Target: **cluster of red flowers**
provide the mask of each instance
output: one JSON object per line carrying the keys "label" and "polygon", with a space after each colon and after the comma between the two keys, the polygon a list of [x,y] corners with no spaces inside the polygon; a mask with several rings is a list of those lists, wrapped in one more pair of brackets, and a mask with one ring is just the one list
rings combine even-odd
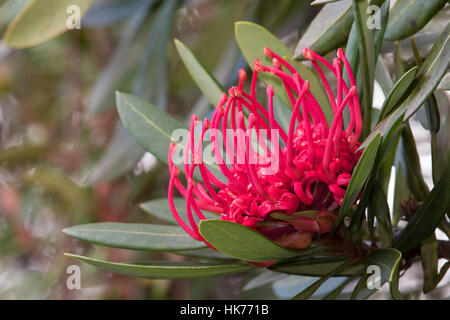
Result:
{"label": "cluster of red flowers", "polygon": [[[202,240],[194,215],[201,220],[206,218],[201,210],[220,214],[221,219],[235,222],[257,230],[282,245],[299,249],[309,246],[313,234],[329,232],[335,223],[335,211],[341,204],[353,170],[362,152],[357,152],[362,125],[360,106],[354,76],[342,49],[338,50],[337,56],[332,65],[322,57],[308,49],[304,49],[304,56],[311,61],[321,80],[330,102],[334,117],[329,127],[321,107],[310,90],[310,84],[283,58],[266,47],[264,54],[272,60],[272,66],[265,66],[255,59],[251,82],[250,93],[244,92],[245,70],[239,70],[239,85],[228,90],[228,95],[224,93],[210,121],[204,120],[198,142],[195,146],[194,132],[198,119],[193,115],[187,142],[184,148],[184,170],[187,180],[186,188],[178,179],[180,171],[172,161],[176,146],[172,144],[169,150],[169,168],[171,175],[169,187],[169,204],[176,220],[184,230],[197,240]],[[280,79],[292,107],[292,114],[287,132],[276,120],[274,114],[274,88],[267,85],[267,109],[256,98],[257,77],[260,72],[272,74]],[[225,179],[219,180],[202,161],[204,135],[209,129],[215,160]],[[180,217],[173,203],[173,192],[174,186],[186,200],[187,223]],[[253,131],[257,136],[256,142],[271,156],[269,163],[250,161],[252,157],[262,157],[255,149],[251,139]],[[336,79],[335,95],[319,63],[329,70]],[[218,143],[217,132],[222,132],[225,151],[230,163],[224,163],[221,149]],[[226,134],[228,130],[245,132],[244,138],[236,135],[229,139]],[[349,123],[345,129],[343,122],[343,110],[348,107]],[[350,89],[343,79],[341,67],[342,61],[349,79]],[[193,177],[196,167],[201,175],[203,183],[196,182]],[[244,147],[243,161],[238,161],[236,150]],[[265,139],[259,132],[275,130],[278,135],[267,135]],[[295,213],[300,211],[309,211],[304,215]],[[274,212],[282,219],[274,219]],[[272,172],[276,161],[276,171]]]}

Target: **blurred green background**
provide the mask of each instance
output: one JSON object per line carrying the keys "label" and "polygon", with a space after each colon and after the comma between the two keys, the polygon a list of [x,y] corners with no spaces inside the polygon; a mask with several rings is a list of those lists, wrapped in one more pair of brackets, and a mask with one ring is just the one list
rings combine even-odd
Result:
{"label": "blurred green background", "polygon": [[[131,92],[145,98],[183,120],[192,112],[205,115],[210,107],[190,77],[175,49],[173,39],[178,38],[189,46],[201,62],[226,86],[234,83],[238,68],[246,66],[234,39],[234,22],[241,20],[255,21],[295,44],[299,31],[305,28],[320,8],[309,6],[308,1],[197,0],[181,1],[127,0],[97,0],[83,18],[80,30],[72,30],[40,45],[26,50],[11,50],[4,45],[0,46],[0,299],[72,299],[77,298],[98,299],[109,298],[132,299],[213,298],[271,298],[271,291],[239,293],[246,280],[238,276],[192,281],[140,280],[99,271],[82,264],[82,290],[68,290],[66,286],[66,267],[77,262],[63,256],[64,252],[89,254],[95,248],[64,236],[61,230],[71,225],[100,221],[152,222],[152,218],[137,207],[138,203],[151,198],[165,196],[168,182],[166,168],[140,149],[117,122],[118,118],[114,102],[114,90]],[[138,256],[127,250],[95,247],[96,255],[119,261],[158,259],[155,253],[141,252]],[[13,18],[28,1],[0,1],[0,26],[2,35]],[[160,259],[168,260],[181,258],[160,253]]]}

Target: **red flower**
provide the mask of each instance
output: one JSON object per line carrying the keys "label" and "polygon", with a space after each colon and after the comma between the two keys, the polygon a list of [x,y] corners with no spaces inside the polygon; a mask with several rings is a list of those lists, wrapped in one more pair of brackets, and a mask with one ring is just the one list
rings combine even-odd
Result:
{"label": "red flower", "polygon": [[[194,138],[194,133],[198,120],[196,116],[192,116],[190,129],[184,152],[184,170],[187,180],[186,188],[179,180],[179,169],[172,163],[176,144],[171,144],[169,151],[169,168],[171,175],[169,187],[169,203],[174,216],[181,227],[195,239],[202,240],[194,215],[200,220],[205,219],[202,210],[220,214],[221,219],[236,222],[257,230],[286,247],[302,249],[310,245],[313,234],[330,232],[336,217],[334,211],[341,205],[353,170],[362,152],[356,151],[360,145],[358,141],[362,126],[360,107],[354,76],[342,49],[338,49],[338,56],[332,65],[320,56],[308,49],[303,50],[304,56],[312,62],[321,80],[329,99],[334,115],[330,128],[319,104],[310,90],[310,83],[304,80],[290,64],[266,47],[264,54],[273,60],[273,66],[264,66],[256,59],[249,93],[244,92],[245,70],[239,71],[239,85],[228,90],[228,95],[224,93],[210,121],[205,118],[197,144]],[[271,73],[281,80],[293,110],[287,132],[275,119],[273,102],[274,90],[272,86],[267,87],[267,109],[257,100],[255,95],[257,78],[260,72]],[[203,150],[205,135],[209,130],[215,162],[225,178],[221,180],[210,171],[203,161]],[[174,185],[186,200],[188,223],[181,219],[173,203],[173,191]],[[335,76],[337,83],[335,96],[318,62],[327,68]],[[347,128],[343,128],[343,110],[348,107],[350,120]],[[313,216],[292,216],[296,211],[317,210]],[[347,73],[351,86],[347,87],[341,72],[341,60]],[[287,219],[277,220],[270,217],[273,212],[285,214]],[[196,168],[201,175],[203,183],[195,182],[193,177]]]}

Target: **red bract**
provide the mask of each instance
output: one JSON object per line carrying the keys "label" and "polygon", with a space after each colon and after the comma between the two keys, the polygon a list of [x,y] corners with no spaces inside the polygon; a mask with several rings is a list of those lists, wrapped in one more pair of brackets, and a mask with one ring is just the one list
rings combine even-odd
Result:
{"label": "red bract", "polygon": [[[304,80],[289,63],[266,47],[264,54],[273,60],[273,66],[263,66],[255,59],[250,93],[244,92],[245,70],[239,71],[239,85],[228,90],[228,95],[224,93],[210,121],[205,118],[197,143],[193,137],[198,120],[196,116],[192,116],[189,134],[183,152],[183,164],[187,182],[186,188],[179,180],[180,170],[173,164],[173,157],[176,147],[173,143],[169,150],[169,168],[171,175],[169,187],[169,204],[175,218],[182,228],[195,239],[202,240],[194,215],[201,220],[205,219],[202,210],[220,214],[221,219],[238,223],[257,230],[283,246],[300,249],[309,247],[313,235],[329,232],[333,226],[336,218],[335,210],[341,205],[354,168],[360,156],[358,139],[362,128],[360,106],[354,77],[348,62],[342,50],[338,50],[338,57],[331,64],[309,49],[304,49],[304,56],[312,62],[326,91],[334,116],[331,126],[328,126],[324,113],[311,91],[309,82]],[[256,99],[256,81],[260,72],[273,74],[281,80],[293,111],[287,131],[275,120],[273,103],[274,91],[272,86],[267,87],[267,109]],[[204,140],[206,132],[210,132],[214,160],[223,175],[222,181],[212,173],[203,161]],[[186,200],[187,223],[181,219],[173,203],[173,190],[175,186]],[[336,79],[335,95],[319,63],[329,70]],[[348,107],[349,121],[347,128],[343,128],[343,110]],[[341,61],[348,76],[351,86],[347,87],[341,72]],[[294,212],[315,210],[312,216],[292,215]],[[200,174],[204,183],[195,182],[193,178],[195,168]],[[274,212],[285,214],[286,219],[277,220],[270,216]]]}

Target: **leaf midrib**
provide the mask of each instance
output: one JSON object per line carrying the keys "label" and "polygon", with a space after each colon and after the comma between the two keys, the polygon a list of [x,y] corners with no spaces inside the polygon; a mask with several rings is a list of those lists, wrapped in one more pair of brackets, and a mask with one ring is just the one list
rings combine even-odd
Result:
{"label": "leaf midrib", "polygon": [[107,229],[94,229],[88,228],[82,229],[84,228],[80,228],[76,231],[82,231],[87,232],[85,231],[100,232],[123,233],[128,234],[138,234],[142,235],[161,236],[166,236],[170,237],[174,236],[179,237],[186,237],[189,235],[185,234],[180,234],[160,233],[156,233],[140,231],[127,231],[123,230]]}
{"label": "leaf midrib", "polygon": [[[244,242],[233,234],[224,229],[219,226],[216,226],[213,222],[210,227],[215,228],[230,236],[230,237],[234,239],[238,242],[242,244],[246,247],[252,249],[263,256],[263,257],[267,257],[268,255],[263,251],[256,247],[251,245],[248,243]],[[276,258],[284,258],[282,257],[273,257]],[[272,243],[268,243],[269,245]],[[281,246],[280,249],[282,249]]]}
{"label": "leaf midrib", "polygon": [[[158,126],[137,108],[123,95],[121,95],[121,97],[128,106],[137,114],[141,117],[148,123],[156,129],[171,142],[177,143],[177,141],[175,140],[170,136],[162,129]],[[204,163],[218,170],[220,168],[216,165],[207,161],[203,160]],[[181,150],[185,149],[184,145],[181,145],[177,144],[177,145]]]}

